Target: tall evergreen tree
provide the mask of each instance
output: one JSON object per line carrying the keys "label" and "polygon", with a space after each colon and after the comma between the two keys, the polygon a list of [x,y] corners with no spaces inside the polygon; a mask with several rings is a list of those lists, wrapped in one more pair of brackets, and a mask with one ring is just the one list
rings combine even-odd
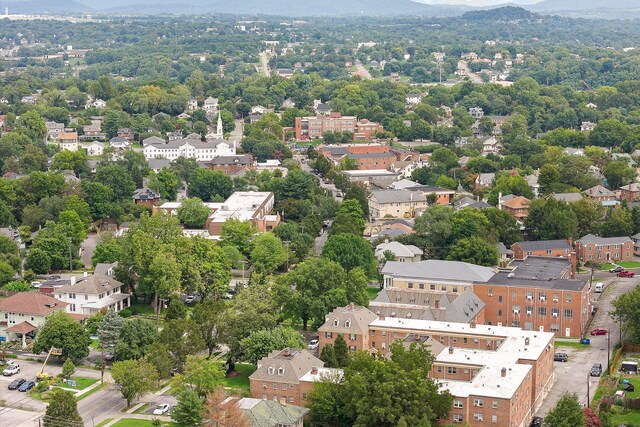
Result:
{"label": "tall evergreen tree", "polygon": [[348,349],[347,344],[342,335],[343,334],[338,334],[334,342],[334,352],[336,363],[336,367],[340,368],[344,368],[348,365],[349,361]]}
{"label": "tall evergreen tree", "polygon": [[320,359],[324,362],[324,366],[330,368],[337,368],[337,363],[336,359],[333,345],[327,343],[323,348],[320,355]]}

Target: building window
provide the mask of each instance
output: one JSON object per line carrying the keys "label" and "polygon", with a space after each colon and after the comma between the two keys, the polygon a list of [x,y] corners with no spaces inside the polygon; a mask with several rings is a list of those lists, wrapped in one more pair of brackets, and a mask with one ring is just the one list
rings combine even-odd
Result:
{"label": "building window", "polygon": [[501,317],[502,315],[502,309],[498,309],[498,317]]}
{"label": "building window", "polygon": [[288,387],[287,384],[283,383],[282,386],[282,390],[287,390]]}
{"label": "building window", "polygon": [[457,372],[457,368],[455,367],[449,366],[447,369],[447,373],[450,374],[456,374]]}
{"label": "building window", "polygon": [[474,399],[474,407],[483,407],[484,405],[483,400],[481,399]]}
{"label": "building window", "polygon": [[356,346],[352,346],[354,345],[350,346],[349,347],[349,351],[355,352],[357,350]]}
{"label": "building window", "polygon": [[436,285],[434,284],[430,284],[429,287],[430,285],[430,290],[434,290],[436,289]]}
{"label": "building window", "polygon": [[524,322],[524,329],[527,330],[533,330],[533,322]]}
{"label": "building window", "polygon": [[517,291],[513,290],[515,291],[512,291],[512,300],[515,301],[516,301],[517,297]]}
{"label": "building window", "polygon": [[498,401],[495,401],[495,399],[492,403],[492,408],[495,409],[498,407]]}
{"label": "building window", "polygon": [[491,417],[492,423],[497,423],[497,415],[492,415]]}
{"label": "building window", "polygon": [[462,423],[463,421],[463,415],[461,414],[453,414],[453,421],[457,423]]}
{"label": "building window", "polygon": [[564,317],[567,318],[572,318],[572,314],[573,310],[571,309],[565,309],[564,312]]}
{"label": "building window", "polygon": [[338,325],[339,327],[339,321],[338,319],[334,319],[333,324],[333,326],[337,327]]}
{"label": "building window", "polygon": [[419,285],[419,289],[423,290],[424,288],[424,283],[420,283]]}
{"label": "building window", "polygon": [[269,375],[273,375],[274,373],[274,369],[273,367],[269,367],[268,369],[268,373]]}
{"label": "building window", "polygon": [[560,329],[559,324],[551,324],[550,331],[556,333],[554,332],[559,332]]}
{"label": "building window", "polygon": [[503,299],[501,295],[499,296],[498,297],[498,302],[501,303]]}
{"label": "building window", "polygon": [[515,327],[520,327],[520,321],[514,320],[513,322],[512,320],[512,325],[510,326]]}
{"label": "building window", "polygon": [[355,341],[356,339],[356,334],[349,334],[349,340],[351,341]]}
{"label": "building window", "polygon": [[280,367],[278,369],[278,375],[281,376],[284,374],[284,368]]}
{"label": "building window", "polygon": [[453,337],[452,339],[453,343],[457,343],[457,337]]}
{"label": "building window", "polygon": [[461,400],[454,400],[453,407],[458,409],[463,408],[463,401]]}
{"label": "building window", "polygon": [[278,389],[278,385],[277,383],[273,383],[272,387],[274,390]]}
{"label": "building window", "polygon": [[538,310],[538,315],[542,316],[546,316],[546,307],[539,307]]}
{"label": "building window", "polygon": [[558,317],[560,312],[561,311],[557,308],[552,308],[551,316],[552,315],[554,317]]}
{"label": "building window", "polygon": [[466,344],[467,344],[468,340],[468,338],[464,337],[463,339],[463,343]]}
{"label": "building window", "polygon": [[546,292],[539,292],[539,300],[541,301],[545,301],[546,299]]}
{"label": "building window", "polygon": [[452,288],[452,292],[455,293],[459,292],[458,291],[457,288],[458,290],[457,286],[453,286]]}
{"label": "building window", "polygon": [[332,339],[332,332],[325,332],[325,339]]}
{"label": "building window", "polygon": [[413,289],[413,283],[409,282],[408,284],[408,288],[411,289]]}
{"label": "building window", "polygon": [[488,296],[493,296],[493,292],[492,288],[489,288],[488,291]]}
{"label": "building window", "polygon": [[483,414],[479,413],[474,413],[473,417],[474,421],[483,421]]}
{"label": "building window", "polygon": [[566,293],[565,298],[566,303],[571,303],[572,301],[572,296],[571,294],[567,294]]}
{"label": "building window", "polygon": [[350,320],[346,320],[344,325],[346,328],[350,328],[350,324],[351,324]]}

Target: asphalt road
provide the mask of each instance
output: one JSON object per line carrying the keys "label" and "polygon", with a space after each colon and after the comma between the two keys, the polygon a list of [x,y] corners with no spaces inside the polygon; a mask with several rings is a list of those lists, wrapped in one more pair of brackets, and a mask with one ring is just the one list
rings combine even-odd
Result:
{"label": "asphalt road", "polygon": [[90,233],[87,237],[81,246],[81,260],[86,268],[92,268],[91,259],[96,247],[99,241],[99,236],[95,233]]}
{"label": "asphalt road", "polygon": [[[607,364],[607,336],[589,336],[591,344],[582,348],[570,347],[563,347],[556,344],[556,352],[563,352],[569,355],[569,362],[554,362],[556,367],[555,382],[535,415],[544,417],[549,410],[553,408],[561,396],[566,392],[577,393],[580,402],[587,404],[587,382],[589,386],[590,397],[592,399],[600,378],[589,376],[591,366],[595,363],[601,363],[604,368]],[[617,278],[614,274],[598,272],[594,284],[598,281],[605,283],[605,291],[600,294],[592,294],[598,310],[591,322],[588,329],[604,328],[610,330],[610,347],[611,349],[620,338],[620,325],[611,318],[608,313],[612,310],[611,301],[640,283],[640,278]]]}

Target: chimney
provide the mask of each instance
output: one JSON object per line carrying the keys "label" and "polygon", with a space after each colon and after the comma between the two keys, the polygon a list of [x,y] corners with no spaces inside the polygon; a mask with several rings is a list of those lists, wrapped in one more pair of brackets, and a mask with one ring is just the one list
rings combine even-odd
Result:
{"label": "chimney", "polygon": [[527,337],[525,339],[525,346],[528,346],[530,343],[530,339],[531,338]]}
{"label": "chimney", "polygon": [[353,302],[351,302],[348,307],[349,310],[352,311],[355,309],[355,306]]}
{"label": "chimney", "polygon": [[475,321],[471,321],[470,324],[470,328],[476,328],[476,323]]}
{"label": "chimney", "polygon": [[501,370],[501,377],[504,377],[502,378],[506,377],[507,371],[507,369],[503,367]]}
{"label": "chimney", "polygon": [[380,314],[379,316],[379,320],[385,321],[383,320],[385,320],[385,316],[384,314]]}
{"label": "chimney", "polygon": [[568,244],[573,247],[573,242],[571,237],[568,237],[567,240]]}
{"label": "chimney", "polygon": [[70,283],[71,286],[74,286],[76,282],[76,278],[75,276],[71,276]]}
{"label": "chimney", "polygon": [[291,354],[290,348],[286,348],[284,349],[282,354],[285,356],[290,356]]}
{"label": "chimney", "polygon": [[84,279],[85,278],[88,277],[88,273],[86,270],[83,274]]}
{"label": "chimney", "polygon": [[313,375],[317,375],[318,373],[318,368],[316,367],[312,367],[311,370],[311,374]]}
{"label": "chimney", "polygon": [[434,301],[434,308],[438,309],[439,307],[439,301],[440,300],[436,299]]}
{"label": "chimney", "polygon": [[454,347],[450,346],[452,347],[449,347],[448,352],[449,350],[449,354],[453,354],[454,351]]}

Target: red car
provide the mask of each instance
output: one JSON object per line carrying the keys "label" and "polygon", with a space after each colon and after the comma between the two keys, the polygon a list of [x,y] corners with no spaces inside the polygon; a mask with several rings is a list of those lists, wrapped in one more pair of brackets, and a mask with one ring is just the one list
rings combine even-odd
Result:
{"label": "red car", "polygon": [[626,271],[622,271],[618,273],[617,272],[617,277],[634,277],[635,275],[635,273],[634,272]]}
{"label": "red car", "polygon": [[590,335],[594,336],[597,335],[604,335],[608,334],[608,330],[606,329],[595,329],[590,332]]}

